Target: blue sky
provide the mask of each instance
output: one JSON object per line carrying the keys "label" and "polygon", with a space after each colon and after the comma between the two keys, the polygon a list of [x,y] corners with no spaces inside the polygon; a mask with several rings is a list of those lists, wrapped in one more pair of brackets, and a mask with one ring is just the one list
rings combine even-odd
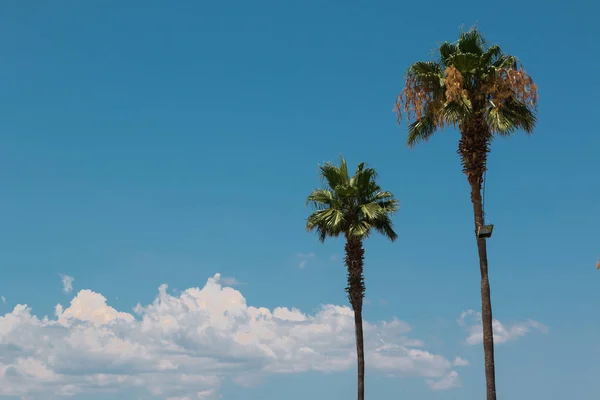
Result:
{"label": "blue sky", "polygon": [[[497,367],[498,392],[501,398],[596,399],[600,388],[600,333],[598,275],[594,268],[600,249],[599,137],[592,117],[599,107],[598,53],[595,49],[600,30],[591,20],[599,6],[577,2],[520,2],[517,6],[471,1],[450,8],[446,2],[330,1],[180,2],[134,1],[3,2],[0,15],[0,41],[4,56],[0,68],[0,296],[0,398],[60,398],[59,393],[74,393],[74,399],[303,399],[346,399],[356,394],[351,334],[346,307],[344,268],[340,260],[344,242],[334,240],[322,245],[304,229],[306,195],[318,184],[317,164],[344,155],[352,165],[364,160],[379,171],[381,185],[396,194],[402,207],[394,219],[400,239],[394,244],[375,236],[366,243],[367,304],[364,313],[372,336],[392,347],[385,359],[367,355],[367,398],[418,398],[422,400],[479,400],[484,392],[482,348],[471,335],[479,305],[479,277],[468,188],[456,155],[457,133],[448,129],[424,146],[409,151],[405,145],[406,125],[398,126],[392,109],[409,63],[430,58],[432,49],[443,40],[455,40],[459,26],[477,24],[487,38],[520,58],[540,89],[539,122],[534,136],[495,140],[489,162],[486,215],[497,226],[488,244],[494,315],[500,322]],[[190,334],[176,357],[158,344],[174,340],[175,331],[153,325],[168,320]],[[239,330],[248,329],[247,346],[230,344]],[[261,306],[269,310],[265,322],[250,324]],[[154,356],[172,363],[148,372]],[[200,335],[195,329],[205,323],[223,324]],[[74,278],[71,291],[64,291],[61,275]],[[192,299],[203,312],[181,306]],[[39,348],[38,355],[27,358],[27,348]],[[451,365],[457,356],[470,365]],[[325,327],[336,335],[314,333]],[[260,342],[275,354],[266,357]]]}

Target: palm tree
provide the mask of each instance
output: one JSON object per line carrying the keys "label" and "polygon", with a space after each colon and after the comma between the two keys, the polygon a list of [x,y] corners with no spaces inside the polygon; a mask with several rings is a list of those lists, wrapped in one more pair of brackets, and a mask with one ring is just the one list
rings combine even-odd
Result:
{"label": "palm tree", "polygon": [[466,32],[461,32],[458,42],[452,43],[444,42],[439,48],[439,59],[435,61],[417,62],[409,67],[404,89],[398,97],[396,108],[399,119],[405,114],[409,120],[407,145],[411,147],[430,138],[437,130],[449,125],[459,129],[458,153],[471,190],[471,199],[473,207],[478,251],[480,262],[483,337],[487,400],[496,400],[492,312],[488,271],[486,240],[479,232],[485,223],[481,189],[486,169],[487,156],[494,136],[509,136],[519,129],[532,134],[536,122],[537,100],[537,88],[515,56],[504,54],[498,46],[489,46],[475,27]]}
{"label": "palm tree", "polygon": [[353,177],[349,176],[346,162],[342,156],[338,167],[327,162],[318,168],[326,188],[314,190],[308,197],[307,204],[312,204],[315,210],[308,218],[306,224],[307,231],[316,231],[321,242],[324,242],[327,237],[337,237],[343,234],[346,238],[345,251],[345,263],[348,275],[346,291],[354,313],[358,369],[358,400],[364,400],[364,353],[362,315],[362,309],[365,287],[363,271],[364,257],[363,240],[367,238],[373,229],[393,241],[397,238],[390,216],[398,207],[398,202],[390,191],[382,191],[376,182],[377,173],[373,168],[365,168],[364,162],[359,164]]}

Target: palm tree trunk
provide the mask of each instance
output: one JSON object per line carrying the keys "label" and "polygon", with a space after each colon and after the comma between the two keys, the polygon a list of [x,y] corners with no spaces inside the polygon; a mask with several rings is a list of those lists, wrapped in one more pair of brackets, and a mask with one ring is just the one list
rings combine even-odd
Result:
{"label": "palm tree trunk", "polygon": [[[487,154],[490,150],[491,135],[482,112],[478,111],[473,113],[475,117],[468,123],[461,125],[461,137],[458,152],[461,158],[463,169],[471,188],[471,199],[473,206],[476,235],[479,227],[484,225],[484,214],[481,190],[482,189],[483,175],[487,168]],[[480,264],[482,313],[483,345],[485,362],[486,400],[496,400],[495,368],[494,355],[493,323],[490,288],[488,273],[488,268],[486,239],[476,237]],[[474,101],[475,109],[483,109]]]}
{"label": "palm tree trunk", "polygon": [[[486,239],[481,238],[477,238],[477,245],[480,264],[481,282],[482,317],[483,337],[483,344],[485,361],[486,395],[486,400],[496,400],[495,370],[494,353],[493,324],[490,287],[488,273],[488,267]],[[476,232],[478,227],[484,225],[484,218],[481,191],[481,184],[471,183],[471,198],[473,206]]]}
{"label": "palm tree trunk", "polygon": [[358,383],[358,400],[364,400],[364,382],[365,376],[364,369],[365,371],[364,350],[363,331],[362,310],[354,310],[355,327],[356,343],[357,353],[358,373],[357,377]]}
{"label": "palm tree trunk", "polygon": [[350,303],[354,311],[355,331],[357,353],[358,373],[358,400],[364,400],[364,377],[365,379],[364,371],[365,367],[364,352],[362,308],[365,289],[363,272],[364,260],[364,251],[361,241],[347,236],[347,242],[345,246],[346,256],[345,262],[348,270],[348,285],[346,289]]}

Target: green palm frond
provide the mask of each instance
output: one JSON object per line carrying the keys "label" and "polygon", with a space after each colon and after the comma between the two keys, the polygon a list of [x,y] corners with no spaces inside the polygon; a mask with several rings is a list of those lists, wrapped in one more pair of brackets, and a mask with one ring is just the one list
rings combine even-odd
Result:
{"label": "green palm frond", "polygon": [[468,31],[461,33],[458,41],[457,46],[458,50],[462,53],[470,53],[475,55],[479,55],[483,54],[485,45],[486,44],[485,40],[481,34],[477,29],[473,28]]}
{"label": "green palm frond", "polygon": [[376,182],[377,174],[375,170],[371,168],[367,168],[359,174],[356,175],[356,181],[355,185],[357,196],[364,201],[365,201],[373,196],[373,193],[378,192],[380,189]]}
{"label": "green palm frond", "polygon": [[315,212],[308,217],[306,225],[307,230],[311,231],[315,230],[318,232],[320,241],[324,241],[326,237],[337,237],[347,229],[347,222],[341,209],[337,208],[325,208]]}
{"label": "green palm frond", "polygon": [[408,126],[408,131],[407,144],[410,148],[420,143],[429,140],[431,136],[435,133],[437,127],[431,115],[425,115],[415,121]]}
{"label": "green palm frond", "polygon": [[457,52],[457,47],[455,44],[447,43],[449,42],[445,42],[439,47],[440,59],[445,66],[449,66],[447,61],[449,57]]}
{"label": "green palm frond", "polygon": [[347,184],[349,181],[349,174],[346,161],[342,156],[340,156],[340,160],[339,173],[343,180],[344,184]]}
{"label": "green palm frond", "polygon": [[518,61],[516,57],[512,55],[504,55],[504,54],[500,56],[492,63],[493,67],[506,69],[511,68],[516,69],[518,66]]}
{"label": "green palm frond", "polygon": [[392,193],[388,191],[378,191],[371,200],[378,203],[380,207],[391,212],[395,212],[398,208],[398,202]]}
{"label": "green palm frond", "polygon": [[350,225],[347,232],[347,235],[355,239],[359,239],[363,240],[369,237],[371,230],[371,225],[367,222],[363,220],[358,220]]}
{"label": "green palm frond", "polygon": [[443,71],[441,66],[438,62],[430,61],[425,62],[417,62],[411,65],[407,71],[407,75],[415,76],[421,79],[426,79],[430,78],[434,79],[438,79],[443,76]]}
{"label": "green palm frond", "polygon": [[323,209],[324,207],[328,207],[333,205],[335,200],[333,194],[330,190],[324,189],[316,189],[308,196],[306,204],[312,206],[317,209]]}
{"label": "green palm frond", "polygon": [[360,211],[365,218],[369,219],[373,219],[377,217],[379,213],[383,211],[378,203],[374,202],[370,202],[372,203],[360,204],[359,207]]}
{"label": "green palm frond", "polygon": [[389,216],[398,210],[398,203],[391,192],[382,190],[376,182],[377,174],[373,168],[366,167],[364,163],[359,164],[354,175],[350,177],[347,174],[347,166],[345,160],[341,157],[339,166],[327,163],[319,167],[321,176],[326,187],[314,190],[307,198],[307,204],[312,205],[315,210],[308,218],[306,222],[306,228],[310,231],[316,231],[320,240],[324,241],[327,237],[336,237],[342,234],[357,238],[367,238],[373,228],[378,229],[392,239],[396,237],[391,226],[383,227],[384,221],[391,221]]}
{"label": "green palm frond", "polygon": [[390,218],[386,215],[378,219],[373,222],[372,227],[379,233],[389,238],[392,242],[397,239],[397,235],[393,228],[393,224]]}
{"label": "green palm frond", "polygon": [[535,115],[529,107],[513,98],[509,98],[502,105],[493,105],[487,109],[486,119],[492,133],[502,136],[507,136],[513,133],[519,128],[530,134],[533,132],[537,119]]}
{"label": "green palm frond", "polygon": [[444,120],[454,126],[458,125],[460,122],[470,118],[472,112],[471,105],[470,101],[467,99],[460,102],[450,102],[443,107],[441,111],[440,111]]}
{"label": "green palm frond", "polygon": [[344,163],[341,163],[339,167],[334,165],[330,163],[326,163],[319,167],[321,171],[321,176],[324,181],[326,181],[328,186],[333,189],[338,186],[346,184],[348,180],[347,168],[344,161]]}
{"label": "green palm frond", "polygon": [[443,87],[445,78],[444,71],[441,64],[437,62],[417,62],[408,67],[407,76],[415,79],[419,82],[428,86],[431,90],[438,91]]}
{"label": "green palm frond", "polygon": [[496,45],[494,45],[489,47],[481,57],[481,63],[483,66],[493,64],[502,57],[502,51],[500,47]]}
{"label": "green palm frond", "polygon": [[471,74],[475,73],[478,68],[481,68],[481,56],[479,55],[468,53],[456,53],[448,57],[447,61],[447,65],[451,65],[457,68],[461,73],[465,74],[469,73]]}

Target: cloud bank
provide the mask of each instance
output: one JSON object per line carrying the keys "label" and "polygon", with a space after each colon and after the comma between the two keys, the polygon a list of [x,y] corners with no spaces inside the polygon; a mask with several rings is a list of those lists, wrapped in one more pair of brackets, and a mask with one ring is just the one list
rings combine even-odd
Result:
{"label": "cloud bank", "polygon": [[[220,274],[208,279],[203,288],[189,288],[176,296],[168,293],[166,284],[159,287],[157,298],[150,304],[136,306],[133,313],[119,311],[107,304],[105,297],[90,290],[80,290],[67,308],[57,304],[54,317],[37,318],[26,305],[16,305],[12,312],[0,317],[0,396],[19,396],[25,398],[51,398],[74,395],[78,398],[97,393],[130,393],[132,398],[141,395],[173,400],[219,398],[219,386],[227,380],[243,386],[256,386],[267,375],[300,373],[308,371],[329,372],[345,371],[356,367],[352,310],[345,306],[323,305],[312,314],[281,307],[272,310],[262,307],[249,306],[239,291],[223,285]],[[365,321],[366,354],[369,373],[381,372],[387,375],[421,377],[434,391],[460,386],[458,372],[453,368],[465,364],[428,352],[421,340],[408,338],[411,326],[395,318],[375,323]]]}

